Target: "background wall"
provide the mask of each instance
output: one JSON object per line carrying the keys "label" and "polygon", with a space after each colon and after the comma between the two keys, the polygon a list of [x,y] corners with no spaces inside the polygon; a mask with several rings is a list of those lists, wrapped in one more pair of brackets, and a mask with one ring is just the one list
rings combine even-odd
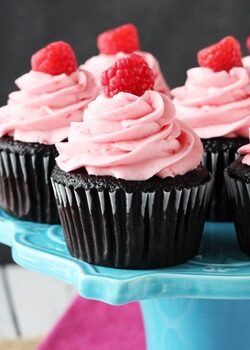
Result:
{"label": "background wall", "polygon": [[[6,103],[8,93],[15,89],[14,82],[16,78],[30,69],[30,58],[32,53],[51,41],[60,40],[69,41],[76,52],[80,64],[92,55],[97,54],[96,43],[96,35],[105,30],[124,23],[132,22],[138,26],[141,40],[141,48],[146,51],[150,51],[158,57],[165,75],[170,86],[174,87],[183,83],[185,78],[185,73],[188,68],[196,65],[196,56],[197,50],[220,39],[224,36],[232,34],[240,40],[246,53],[244,46],[246,36],[250,34],[249,16],[250,12],[250,0],[244,0],[140,0],[0,0],[0,106]],[[0,248],[0,263],[8,259],[8,248]]]}
{"label": "background wall", "polygon": [[250,7],[250,1],[244,0],[153,0],[32,0],[0,0],[0,88],[0,104],[4,104],[7,98],[7,94],[14,89],[14,79],[30,69],[30,60],[31,54],[49,42],[62,39],[72,44],[76,51],[80,64],[89,57],[97,53],[96,44],[96,35],[104,30],[128,22],[136,23],[139,29],[142,49],[154,53],[160,61],[164,73],[171,87],[181,84],[185,78],[185,72],[187,68],[196,65],[196,53],[198,49],[218,40],[227,34],[234,34],[243,44],[250,31],[249,19]]}

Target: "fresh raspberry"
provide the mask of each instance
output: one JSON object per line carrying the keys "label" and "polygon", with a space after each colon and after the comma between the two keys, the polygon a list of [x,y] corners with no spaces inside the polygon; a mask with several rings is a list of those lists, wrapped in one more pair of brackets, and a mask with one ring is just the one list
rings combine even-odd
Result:
{"label": "fresh raspberry", "polygon": [[227,36],[217,43],[210,46],[199,51],[197,56],[198,62],[201,67],[207,67],[211,69],[216,72],[224,70],[227,71],[234,67],[242,66],[242,61],[241,50],[239,42],[235,38],[231,36]]}
{"label": "fresh raspberry", "polygon": [[61,41],[56,41],[58,42],[53,42],[49,44],[32,55],[31,62],[32,70],[47,73],[53,75],[58,75],[64,73],[68,75],[77,70],[77,62],[74,51],[70,45],[65,42]]}
{"label": "fresh raspberry", "polygon": [[102,73],[101,78],[101,82],[104,87],[104,92],[107,97],[111,97],[120,92],[128,92],[135,95],[140,96],[148,89],[153,89],[154,83],[154,77],[153,72],[143,58],[139,55],[135,54],[131,54],[131,55],[125,58],[120,59],[108,69]]}
{"label": "fresh raspberry", "polygon": [[246,40],[246,46],[249,52],[250,52],[250,35],[249,35]]}
{"label": "fresh raspberry", "polygon": [[118,52],[131,53],[134,51],[139,50],[139,41],[138,32],[136,26],[132,24],[126,24],[116,28],[106,31],[97,36],[97,45],[100,53],[107,54],[115,54]]}

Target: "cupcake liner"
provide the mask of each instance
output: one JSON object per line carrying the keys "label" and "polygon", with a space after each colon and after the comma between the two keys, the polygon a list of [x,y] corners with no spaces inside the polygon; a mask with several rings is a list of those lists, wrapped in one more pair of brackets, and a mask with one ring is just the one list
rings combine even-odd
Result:
{"label": "cupcake liner", "polygon": [[226,167],[239,157],[237,150],[228,149],[224,150],[215,150],[211,151],[205,149],[202,163],[208,170],[208,171],[212,173],[214,177],[214,182],[213,191],[211,196],[211,200],[207,215],[207,220],[212,221],[220,221],[224,222],[228,221],[232,221],[232,218],[229,205],[226,187],[224,179],[224,171]]}
{"label": "cupcake liner", "polygon": [[243,182],[228,175],[226,170],[225,173],[225,180],[233,219],[240,247],[246,253],[250,256],[250,219],[249,221],[250,215],[250,183]]}
{"label": "cupcake liner", "polygon": [[103,191],[93,188],[87,190],[81,187],[75,188],[57,182],[52,178],[52,183],[58,207],[59,214],[64,231],[66,242],[71,255],[87,262],[98,265],[123,268],[152,268],[170,266],[184,262],[196,254],[200,245],[207,207],[211,190],[212,180],[195,187],[179,189],[168,191],[158,190],[154,192],[144,192],[137,190],[131,193],[122,188],[112,191],[105,189]]}
{"label": "cupcake liner", "polygon": [[0,206],[11,214],[18,218],[28,220],[44,223],[51,223],[49,224],[59,223],[59,219],[56,205],[50,181],[50,176],[55,163],[54,155],[50,154],[27,154],[29,153],[21,154],[7,150],[0,150]]}

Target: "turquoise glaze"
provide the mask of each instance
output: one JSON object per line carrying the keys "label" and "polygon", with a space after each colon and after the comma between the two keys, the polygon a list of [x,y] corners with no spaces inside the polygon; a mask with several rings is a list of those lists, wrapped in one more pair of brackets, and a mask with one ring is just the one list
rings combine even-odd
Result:
{"label": "turquoise glaze", "polygon": [[56,277],[74,285],[81,296],[106,302],[114,305],[126,303],[140,299],[144,318],[147,338],[148,350],[217,350],[226,349],[233,350],[250,349],[250,258],[240,251],[232,224],[207,223],[204,232],[204,238],[198,255],[186,263],[181,265],[169,268],[149,270],[126,270],[106,268],[92,265],[82,262],[70,256],[64,241],[61,226],[40,224],[20,221],[9,216],[4,211],[0,211],[0,242],[12,246],[12,254],[15,261],[22,266],[37,271]]}
{"label": "turquoise glaze", "polygon": [[250,350],[250,300],[213,300],[181,298],[182,299],[163,299],[145,300],[141,302],[146,333],[147,345],[148,350]]}
{"label": "turquoise glaze", "polygon": [[38,224],[17,220],[8,215],[4,211],[0,211],[0,242],[11,245],[14,260],[21,266],[56,277],[74,285],[82,297],[100,300],[112,304],[121,304],[136,300],[176,297],[187,298],[224,299],[250,299],[250,259],[239,249],[232,224],[206,224],[204,239],[199,253],[196,257],[184,264],[169,268],[149,270],[131,270],[113,269],[91,265],[80,261],[70,256],[63,237],[61,226],[55,225]]}

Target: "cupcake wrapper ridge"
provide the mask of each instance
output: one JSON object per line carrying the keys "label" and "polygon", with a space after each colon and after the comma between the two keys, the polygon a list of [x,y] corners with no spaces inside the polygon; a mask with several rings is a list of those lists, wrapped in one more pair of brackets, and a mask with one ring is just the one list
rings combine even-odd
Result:
{"label": "cupcake wrapper ridge", "polygon": [[185,261],[197,254],[202,235],[206,212],[206,208],[208,204],[212,185],[212,180],[195,187],[167,191],[143,192],[138,190],[132,193],[127,192],[123,188],[112,191],[105,189],[101,191],[95,188],[88,189],[68,187],[60,183],[55,182],[52,176],[52,182],[60,217],[69,251],[75,257],[93,264],[105,266],[124,268],[154,268],[175,265]]}
{"label": "cupcake wrapper ridge", "polygon": [[202,163],[214,177],[214,181],[213,192],[212,192],[210,205],[207,214],[207,220],[212,221],[224,222],[228,221],[232,221],[232,218],[228,198],[226,187],[224,179],[224,171],[226,167],[239,157],[239,156],[235,151],[227,149],[228,150],[221,150],[214,152],[208,150],[204,151],[204,154]]}
{"label": "cupcake wrapper ridge", "polygon": [[50,181],[50,175],[55,163],[54,156],[49,154],[45,155],[39,154],[20,154],[16,152],[1,150],[0,153],[0,206],[11,214],[18,218],[37,222],[54,224],[59,223],[58,213]]}
{"label": "cupcake wrapper ridge", "polygon": [[228,175],[226,170],[225,173],[225,178],[231,209],[232,214],[237,235],[240,247],[246,254],[250,255],[250,220],[249,222],[250,214],[250,183],[243,182]]}

